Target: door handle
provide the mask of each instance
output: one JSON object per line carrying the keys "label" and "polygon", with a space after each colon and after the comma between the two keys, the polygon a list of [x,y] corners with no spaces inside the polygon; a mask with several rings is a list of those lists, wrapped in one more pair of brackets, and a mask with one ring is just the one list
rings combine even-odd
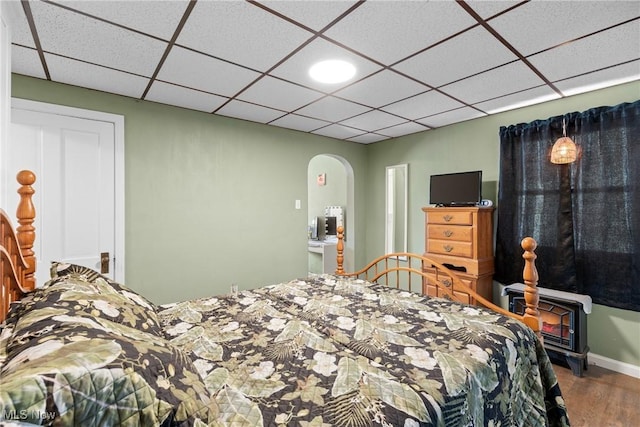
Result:
{"label": "door handle", "polygon": [[100,269],[100,273],[104,274],[108,274],[109,272],[109,263],[110,257],[109,252],[102,252],[100,255],[100,263],[101,267]]}

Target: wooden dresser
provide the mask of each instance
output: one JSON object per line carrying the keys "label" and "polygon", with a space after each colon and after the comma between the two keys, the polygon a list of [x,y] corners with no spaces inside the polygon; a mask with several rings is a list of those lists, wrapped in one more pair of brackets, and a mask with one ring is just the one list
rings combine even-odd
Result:
{"label": "wooden dresser", "polygon": [[[459,278],[487,300],[492,301],[492,279],[494,271],[493,240],[493,216],[494,208],[466,207],[425,207],[425,256],[458,272]],[[446,286],[447,279],[435,276],[435,269],[425,265],[423,268],[430,278],[425,280],[423,284],[423,293],[432,296],[439,296],[437,287],[429,281],[439,280]],[[467,293],[456,293],[457,297],[464,302],[471,304],[476,303]]]}

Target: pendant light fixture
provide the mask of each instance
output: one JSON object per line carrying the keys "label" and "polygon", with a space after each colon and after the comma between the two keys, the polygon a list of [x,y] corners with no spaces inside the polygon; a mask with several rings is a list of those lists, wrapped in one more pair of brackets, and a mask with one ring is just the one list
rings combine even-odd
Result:
{"label": "pendant light fixture", "polygon": [[573,140],[566,136],[566,127],[565,120],[563,117],[562,127],[563,125],[563,136],[557,140],[554,144],[551,152],[551,156],[550,161],[555,164],[567,164],[571,163],[575,161],[577,157],[577,148]]}

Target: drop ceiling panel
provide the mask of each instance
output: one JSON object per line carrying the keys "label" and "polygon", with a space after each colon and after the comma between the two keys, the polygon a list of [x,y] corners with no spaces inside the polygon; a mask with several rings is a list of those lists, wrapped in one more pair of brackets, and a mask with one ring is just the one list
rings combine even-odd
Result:
{"label": "drop ceiling panel", "polygon": [[385,135],[391,137],[397,137],[418,132],[427,130],[429,128],[421,124],[413,122],[408,122],[398,125],[378,130],[377,133]]}
{"label": "drop ceiling panel", "polygon": [[191,15],[177,40],[178,44],[242,65],[261,71],[266,71],[312,36],[311,33],[246,2],[220,1],[198,1]]}
{"label": "drop ceiling panel", "polygon": [[546,76],[553,81],[582,74],[591,71],[623,63],[640,57],[640,22],[635,21],[562,46],[555,49],[532,56],[528,58],[533,65]]}
{"label": "drop ceiling panel", "polygon": [[21,20],[16,20],[16,22],[12,22],[12,43],[34,48],[35,48],[35,43],[29,26],[25,16],[22,8],[16,8],[19,12]]}
{"label": "drop ceiling panel", "polygon": [[640,16],[640,2],[636,1],[617,1],[538,1],[530,2],[508,13],[491,20],[489,24],[505,38],[519,51],[526,56],[540,51],[578,38],[584,35],[601,30],[629,19]]}
{"label": "drop ceiling panel", "polygon": [[410,119],[416,119],[441,112],[462,107],[464,105],[450,97],[436,91],[432,90],[404,100],[384,107],[381,109],[396,115]]}
{"label": "drop ceiling panel", "polygon": [[477,108],[490,114],[494,114],[500,112],[544,102],[560,98],[560,95],[546,86],[541,86],[509,95],[485,101],[474,105]]}
{"label": "drop ceiling panel", "polygon": [[157,102],[210,113],[222,106],[229,99],[215,95],[166,83],[159,81],[155,81],[151,87],[145,99],[151,101]]}
{"label": "drop ceiling panel", "polygon": [[469,107],[464,107],[459,109],[428,117],[418,120],[422,124],[435,128],[469,120],[476,118],[482,117],[486,115]]}
{"label": "drop ceiling panel", "polygon": [[89,18],[56,6],[41,2],[30,2],[39,37],[43,50],[52,53],[77,59],[83,61],[149,77],[152,75],[168,44],[95,19]]}
{"label": "drop ceiling panel", "polygon": [[223,96],[232,96],[261,75],[259,73],[185,49],[175,46],[170,52],[158,75],[158,79],[168,82],[173,83]]}
{"label": "drop ceiling panel", "polygon": [[[586,74],[572,78],[556,82],[554,83],[562,92],[566,96],[571,96],[577,94],[599,89],[613,85],[629,82],[640,79],[640,59],[629,63]],[[636,95],[640,100],[640,87],[637,91]]]}
{"label": "drop ceiling panel", "polygon": [[48,65],[51,76],[54,81],[83,87],[135,98],[139,98],[145,90],[149,80],[135,75],[114,70],[49,54],[45,54],[45,58]]}
{"label": "drop ceiling panel", "polygon": [[521,0],[501,0],[499,1],[476,1],[468,3],[471,8],[483,18],[487,19],[505,11],[505,10],[516,6],[523,3]]}
{"label": "drop ceiling panel", "polygon": [[[329,93],[340,89],[351,83],[382,69],[378,65],[336,45],[321,39],[316,39],[303,48],[284,63],[273,70],[270,74],[323,92]],[[352,63],[356,68],[356,74],[351,80],[340,84],[325,84],[312,80],[308,72],[309,68],[315,63],[326,59],[338,59],[345,60]]]}
{"label": "drop ceiling panel", "polygon": [[357,136],[348,139],[348,141],[359,142],[357,143],[368,144],[373,143],[388,139],[386,136],[381,135],[373,133],[369,133]]}
{"label": "drop ceiling panel", "polygon": [[429,89],[424,85],[401,76],[393,71],[384,70],[378,73],[353,84],[335,93],[336,96],[357,102],[372,107],[376,108],[405,98],[411,96],[417,92],[421,92]]}
{"label": "drop ceiling panel", "polygon": [[394,66],[394,68],[427,84],[437,87],[494,67],[499,66],[518,59],[516,55],[509,50],[492,35],[482,27],[476,27],[424,52]]}
{"label": "drop ceiling panel", "polygon": [[524,90],[539,86],[544,84],[541,78],[520,61],[519,61],[468,78],[445,86],[441,88],[446,93],[460,100],[469,104],[480,102]]}
{"label": "drop ceiling panel", "polygon": [[407,120],[378,110],[373,110],[340,122],[340,124],[345,125],[366,131],[375,131],[379,129],[399,124]]}
{"label": "drop ceiling panel", "polygon": [[240,101],[231,101],[217,111],[218,114],[226,116],[248,120],[260,123],[267,123],[283,115],[283,112],[260,106]]}
{"label": "drop ceiling panel", "polygon": [[22,74],[43,79],[46,78],[39,55],[36,50],[21,47],[14,45],[12,47],[11,56],[12,60],[11,69],[12,73]]}
{"label": "drop ceiling panel", "polygon": [[455,2],[443,1],[430,2],[422,1],[371,1],[365,3],[326,32],[329,37],[387,65],[389,65],[457,32],[476,24],[476,21]]}
{"label": "drop ceiling panel", "polygon": [[188,5],[189,0],[153,1],[97,1],[56,1],[58,3],[85,13],[162,39],[166,41],[171,40],[175,29],[178,25]]}
{"label": "drop ceiling panel", "polygon": [[337,122],[365,112],[371,109],[354,103],[329,96],[313,103],[297,111],[300,114],[313,117],[331,122]]}
{"label": "drop ceiling panel", "polygon": [[314,90],[309,89],[268,76],[266,76],[252,85],[238,96],[238,99],[287,111],[292,111],[304,106],[320,98],[324,95]]}
{"label": "drop ceiling panel", "polygon": [[283,1],[280,0],[276,1],[267,0],[269,1],[260,1],[263,5],[280,13],[305,26],[317,31],[322,29],[355,4],[355,1],[326,1],[319,3],[316,1],[293,1],[289,0]]}
{"label": "drop ceiling panel", "polygon": [[302,131],[307,132],[326,126],[330,124],[328,122],[307,117],[294,114],[289,114],[275,120],[270,123],[271,124],[281,127],[289,128]]}
{"label": "drop ceiling panel", "polygon": [[361,135],[363,134],[363,131],[345,126],[333,124],[314,131],[311,133],[322,135],[339,139],[346,139]]}

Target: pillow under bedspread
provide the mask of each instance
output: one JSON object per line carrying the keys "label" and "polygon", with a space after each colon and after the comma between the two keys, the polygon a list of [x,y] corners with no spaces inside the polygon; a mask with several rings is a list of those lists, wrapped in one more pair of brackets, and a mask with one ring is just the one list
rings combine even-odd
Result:
{"label": "pillow under bedspread", "polygon": [[0,367],[0,421],[39,425],[47,424],[76,425],[187,426],[209,421],[211,399],[190,358],[162,337],[154,310],[149,311],[144,305],[132,304],[126,293],[122,295],[100,277],[94,277],[89,281],[78,275],[67,275],[56,279],[26,296],[21,303],[12,307],[0,334],[0,355],[4,360]]}

